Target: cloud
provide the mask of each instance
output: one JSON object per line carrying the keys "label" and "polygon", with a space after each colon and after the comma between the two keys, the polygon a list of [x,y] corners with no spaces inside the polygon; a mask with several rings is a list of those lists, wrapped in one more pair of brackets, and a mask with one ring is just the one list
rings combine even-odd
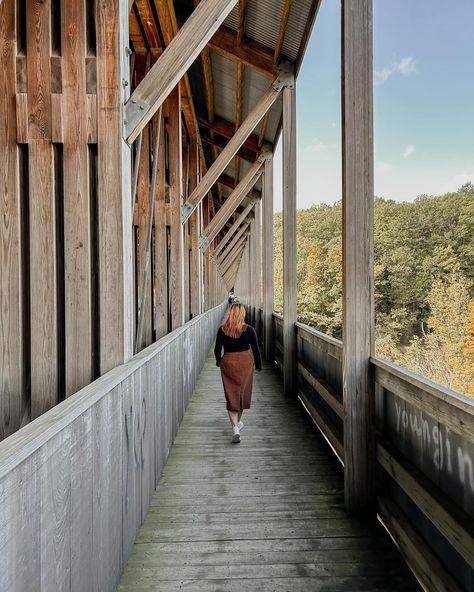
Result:
{"label": "cloud", "polygon": [[403,155],[404,158],[408,158],[414,154],[416,150],[415,146],[411,144],[409,145],[407,145],[404,150]]}
{"label": "cloud", "polygon": [[315,138],[306,146],[306,150],[310,152],[315,152],[319,153],[325,151],[327,147],[322,141],[317,138]]}
{"label": "cloud", "polygon": [[377,161],[375,164],[375,169],[376,173],[384,173],[393,170],[393,166],[389,163],[382,161]]}
{"label": "cloud", "polygon": [[415,61],[414,61],[413,57],[408,56],[401,59],[399,63],[393,66],[385,66],[380,70],[376,70],[374,74],[374,81],[376,85],[380,85],[387,81],[392,75],[397,73],[403,76],[406,76],[416,71]]}
{"label": "cloud", "polygon": [[474,170],[471,172],[465,172],[454,175],[448,180],[442,184],[440,189],[440,193],[444,193],[456,191],[462,186],[467,183],[470,182],[474,183]]}

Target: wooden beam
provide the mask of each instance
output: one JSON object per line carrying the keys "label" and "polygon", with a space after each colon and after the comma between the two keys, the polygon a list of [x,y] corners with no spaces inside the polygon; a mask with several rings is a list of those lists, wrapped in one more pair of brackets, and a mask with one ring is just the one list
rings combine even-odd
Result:
{"label": "wooden beam", "polygon": [[[192,215],[190,221],[191,226],[190,231],[190,246],[191,250],[190,254],[191,258],[190,267],[190,307],[191,317],[197,316],[201,311],[201,286],[200,263],[201,255],[199,247],[200,223],[199,211],[195,210]],[[196,186],[198,182],[198,144],[196,138],[190,138],[190,155],[189,178],[189,191],[192,191]]]}
{"label": "wooden beam", "polygon": [[[148,290],[148,278],[150,277],[152,237],[157,180],[159,159],[160,130],[162,117],[160,108],[156,117],[158,128],[155,132],[152,155],[152,174],[149,189],[147,217],[145,217],[146,227],[146,239],[144,231],[140,233],[140,252],[144,253],[143,258],[141,282],[138,304],[138,318],[135,345],[135,354],[142,349],[143,342],[144,326],[145,328],[145,345],[151,344],[153,329],[153,320],[151,294],[153,286],[152,284]],[[150,125],[153,126],[153,119]]]}
{"label": "wooden beam", "polygon": [[[235,132],[240,127],[242,118],[243,99],[244,85],[244,65],[238,62],[237,67],[236,94],[235,121]],[[234,165],[234,177],[238,182],[240,175],[240,159],[236,157]]]}
{"label": "wooden beam", "polygon": [[283,149],[282,154],[283,168],[283,320],[284,364],[284,391],[286,396],[297,396],[296,359],[296,337],[297,305],[296,216],[297,207],[296,200],[296,105],[295,88],[284,88],[283,97]]}
{"label": "wooden beam", "polygon": [[267,112],[267,113],[263,119],[261,125],[260,131],[258,139],[258,146],[262,146],[265,140],[265,138],[266,130],[268,126],[269,116],[269,112]]}
{"label": "wooden beam", "polygon": [[273,202],[274,198],[273,193],[273,159],[270,159],[265,162],[264,168],[263,187],[263,237],[262,241],[263,261],[263,335],[264,353],[267,360],[271,361],[273,357],[274,340],[273,335],[274,288],[274,227]]}
{"label": "wooden beam", "polygon": [[181,326],[184,322],[184,298],[183,289],[184,285],[183,264],[183,227],[181,223],[181,189],[182,169],[181,114],[179,84],[172,92],[166,102],[169,130],[168,129],[169,153],[169,200],[171,213],[170,236],[170,259],[169,290],[171,301],[170,305],[171,311],[171,329],[173,330]]}
{"label": "wooden beam", "polygon": [[261,167],[265,159],[261,157],[249,170],[238,185],[230,195],[224,204],[205,229],[201,239],[201,249],[207,249],[210,243],[217,235],[227,221],[234,212],[236,208],[244,199],[260,177],[262,173]]}
{"label": "wooden beam", "polygon": [[122,139],[122,110],[125,94],[130,87],[121,85],[123,80],[129,80],[130,70],[124,44],[128,42],[128,4],[123,0],[102,0],[96,7],[97,39],[97,103],[98,137],[98,208],[100,311],[100,372],[104,373],[127,360],[133,354],[132,271],[131,194],[131,150]]}
{"label": "wooden beam", "polygon": [[[229,142],[227,140],[221,137],[217,136],[211,132],[211,136],[210,137],[203,135],[202,137],[202,141],[216,148],[225,148]],[[256,153],[242,146],[236,153],[236,157],[240,158],[248,162],[253,163],[260,152]],[[218,151],[214,152],[215,160],[218,156]],[[216,182],[221,183],[220,176]]]}
{"label": "wooden beam", "polygon": [[222,276],[226,282],[228,282],[231,287],[234,284],[236,275],[237,275],[240,266],[247,246],[244,246],[241,251],[239,255],[234,262],[225,273],[222,274]]}
{"label": "wooden beam", "polygon": [[377,500],[378,513],[382,522],[399,547],[400,551],[422,585],[424,590],[432,592],[462,592],[457,582],[450,576],[445,567],[432,551],[425,540],[411,525],[406,516],[396,504],[387,497],[379,496]]}
{"label": "wooden beam", "polygon": [[213,257],[217,257],[219,253],[232,237],[237,230],[245,219],[249,219],[251,217],[249,215],[254,206],[255,201],[251,200],[249,204],[245,208],[242,213],[241,213],[214,250],[209,254]]}
{"label": "wooden beam", "polygon": [[184,205],[183,222],[184,223],[201,200],[208,192],[222,173],[263,116],[273,104],[286,84],[288,84],[288,77],[286,73],[282,73],[280,78],[267,90],[259,101],[250,112],[247,117],[217,159],[209,169],[204,177]]}
{"label": "wooden beam", "polygon": [[168,280],[167,276],[168,258],[166,219],[165,186],[165,134],[166,132],[164,122],[158,123],[158,116],[155,116],[153,125],[155,135],[160,129],[160,136],[158,156],[159,159],[157,181],[155,196],[154,224],[155,228],[154,245],[154,271],[155,275],[154,279],[155,311],[155,329],[156,339],[163,337],[168,331]]}
{"label": "wooden beam", "polygon": [[128,143],[133,142],[141,131],[186,72],[192,63],[200,53],[214,33],[222,23],[235,5],[238,0],[202,0],[165,50],[160,58],[135,90],[125,106],[124,113],[124,124]]}
{"label": "wooden beam", "polygon": [[[204,127],[224,138],[231,139],[235,133],[235,124],[220,117],[215,116],[213,123],[211,123],[199,120],[200,127]],[[261,151],[261,145],[259,145],[259,136],[252,132],[245,141],[242,147],[257,154]],[[268,144],[268,150],[272,151],[274,147],[270,144]]]}
{"label": "wooden beam", "polygon": [[240,240],[236,247],[235,251],[230,254],[226,261],[224,261],[220,267],[221,271],[223,275],[229,270],[231,266],[238,258],[243,251],[249,239],[249,235],[245,234]]}
{"label": "wooden beam", "polygon": [[146,47],[151,53],[155,61],[162,52],[162,47],[161,42],[149,0],[135,0],[135,4],[146,38]]}
{"label": "wooden beam", "polygon": [[372,0],[343,0],[342,7],[342,123],[343,136],[342,147],[343,249],[343,387],[345,415],[344,427],[345,473],[345,505],[349,515],[373,515],[375,511],[375,437],[374,414],[374,381],[371,375],[369,360],[373,352],[374,336],[373,277],[373,227],[374,205],[373,174],[372,25]]}
{"label": "wooden beam", "polygon": [[36,418],[58,402],[58,336],[57,233],[57,212],[54,188],[55,176],[54,156],[52,142],[52,113],[51,92],[52,80],[50,55],[51,39],[51,3],[32,0],[26,12],[27,52],[28,130],[29,190],[28,198],[29,212],[30,279],[31,343],[30,347],[31,361],[31,418]]}
{"label": "wooden beam", "polygon": [[228,253],[226,259],[221,262],[217,264],[223,273],[228,270],[230,266],[235,260],[242,250],[244,245],[249,238],[249,232],[245,232],[240,238],[237,242],[234,250]]}
{"label": "wooden beam", "polygon": [[278,61],[284,41],[287,25],[293,1],[294,0],[284,0],[282,11],[282,16],[281,16],[279,32],[274,52],[273,59],[275,63]]}
{"label": "wooden beam", "polygon": [[0,257],[0,354],[0,396],[2,413],[0,417],[0,441],[20,428],[24,415],[28,408],[28,400],[26,388],[24,356],[26,345],[24,326],[24,261],[30,254],[23,252],[25,244],[22,240],[24,225],[22,217],[22,190],[27,182],[19,172],[21,164],[19,147],[17,146],[16,103],[15,97],[17,92],[15,72],[16,66],[16,47],[15,24],[16,2],[10,1],[0,6],[0,53],[2,64],[0,71],[0,139],[0,172],[1,202],[0,231],[2,253]]}
{"label": "wooden beam", "polygon": [[447,495],[419,470],[407,460],[389,443],[377,442],[377,461],[396,483],[402,489],[442,535],[450,545],[464,560],[470,566],[474,566],[474,548],[472,534],[474,530],[474,520]]}
{"label": "wooden beam", "polygon": [[[205,46],[201,53],[201,60],[204,88],[205,99],[208,119],[208,121],[212,123],[214,119],[214,91],[213,84],[212,67],[209,47]],[[194,0],[194,6],[197,7],[201,0]]]}
{"label": "wooden beam", "polygon": [[246,230],[249,228],[250,222],[251,221],[244,223],[235,235],[235,236],[225,249],[223,250],[219,256],[212,256],[218,264],[221,264],[232,250]]}
{"label": "wooden beam", "polygon": [[209,46],[229,58],[245,65],[271,78],[276,78],[278,75],[278,68],[274,63],[272,50],[250,39],[243,39],[239,44],[238,39],[238,32],[225,26],[221,26],[209,42]]}
{"label": "wooden beam", "polygon": [[245,36],[246,30],[247,6],[248,3],[247,0],[239,0],[239,14],[237,38],[237,45],[240,46]]}
{"label": "wooden beam", "polygon": [[93,380],[92,355],[91,255],[89,173],[87,137],[87,129],[83,122],[87,120],[86,71],[86,11],[84,2],[66,3],[61,10],[62,62],[63,99],[65,106],[63,117],[63,154],[64,212],[65,314],[65,395],[70,396]]}

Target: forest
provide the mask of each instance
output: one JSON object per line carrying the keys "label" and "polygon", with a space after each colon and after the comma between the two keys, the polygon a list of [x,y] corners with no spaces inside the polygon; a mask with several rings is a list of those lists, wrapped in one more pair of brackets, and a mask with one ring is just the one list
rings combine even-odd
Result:
{"label": "forest", "polygon": [[[437,196],[421,195],[413,202],[397,202],[377,197],[375,201],[375,263],[376,355],[391,361],[458,392],[474,397],[474,184],[468,183],[455,192]],[[337,338],[342,338],[342,241],[341,234],[342,206],[340,202],[333,205],[319,205],[297,212],[297,236],[298,320]],[[282,215],[275,214],[275,310],[282,312]]]}

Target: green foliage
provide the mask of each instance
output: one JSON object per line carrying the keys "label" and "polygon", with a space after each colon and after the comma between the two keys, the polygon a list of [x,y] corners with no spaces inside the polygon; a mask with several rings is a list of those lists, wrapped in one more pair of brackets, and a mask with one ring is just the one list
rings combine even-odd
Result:
{"label": "green foliage", "polygon": [[[456,192],[437,197],[421,196],[412,203],[398,203],[380,198],[375,200],[375,295],[377,354],[402,364],[435,380],[456,388],[456,378],[463,363],[462,345],[465,339],[469,297],[474,295],[474,186],[469,182]],[[298,267],[298,319],[340,339],[342,328],[342,256],[341,233],[342,207],[340,202],[332,206],[320,205],[298,212],[297,225]],[[282,312],[282,214],[275,215],[275,303],[277,311]]]}

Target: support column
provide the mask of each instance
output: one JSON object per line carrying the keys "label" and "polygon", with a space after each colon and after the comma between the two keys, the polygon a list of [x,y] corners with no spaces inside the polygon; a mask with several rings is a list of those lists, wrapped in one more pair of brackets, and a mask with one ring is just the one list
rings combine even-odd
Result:
{"label": "support column", "polygon": [[[200,312],[200,280],[199,263],[200,259],[199,240],[199,211],[195,210],[190,219],[191,228],[190,239],[191,244],[190,283],[191,301],[190,305],[191,317],[196,317]],[[191,136],[190,141],[190,166],[189,191],[192,192],[197,185],[198,181],[198,147],[197,138]]]}
{"label": "support column", "polygon": [[170,94],[166,102],[168,107],[169,143],[169,201],[171,222],[170,227],[170,246],[171,250],[170,263],[170,283],[172,331],[184,324],[184,295],[183,291],[184,285],[183,262],[183,226],[181,222],[181,190],[182,168],[182,139],[181,116],[181,106],[179,84]]}
{"label": "support column", "polygon": [[273,359],[274,347],[273,326],[274,294],[274,231],[273,208],[273,159],[266,161],[265,165],[263,183],[263,239],[262,243],[263,255],[263,331],[264,355],[268,362]]}
{"label": "support column", "polygon": [[344,422],[345,496],[346,509],[349,515],[375,514],[375,503],[374,469],[375,463],[374,399],[374,384],[370,372],[369,359],[373,351],[373,329],[374,317],[373,294],[373,227],[374,205],[373,184],[372,33],[372,0],[344,0],[342,7],[342,111],[343,147],[342,151],[343,197],[343,387],[345,418]]}
{"label": "support column", "polygon": [[284,364],[284,391],[286,396],[293,396],[297,394],[296,364],[296,332],[295,325],[297,318],[297,275],[296,252],[296,96],[294,84],[292,87],[285,87],[283,94],[283,320]]}
{"label": "support column", "polygon": [[96,12],[97,24],[97,92],[98,114],[98,189],[99,223],[100,325],[100,370],[102,374],[129,359],[133,352],[132,275],[132,257],[131,168],[131,150],[122,138],[122,108],[129,85],[123,87],[123,80],[129,81],[129,67],[126,49],[128,42],[128,2],[124,0],[104,0],[97,4]]}
{"label": "support column", "polygon": [[255,255],[256,259],[255,268],[255,277],[254,279],[255,283],[254,287],[255,291],[255,329],[260,340],[262,336],[260,324],[262,302],[261,297],[262,291],[261,287],[262,273],[262,229],[261,202],[259,201],[255,206]]}

